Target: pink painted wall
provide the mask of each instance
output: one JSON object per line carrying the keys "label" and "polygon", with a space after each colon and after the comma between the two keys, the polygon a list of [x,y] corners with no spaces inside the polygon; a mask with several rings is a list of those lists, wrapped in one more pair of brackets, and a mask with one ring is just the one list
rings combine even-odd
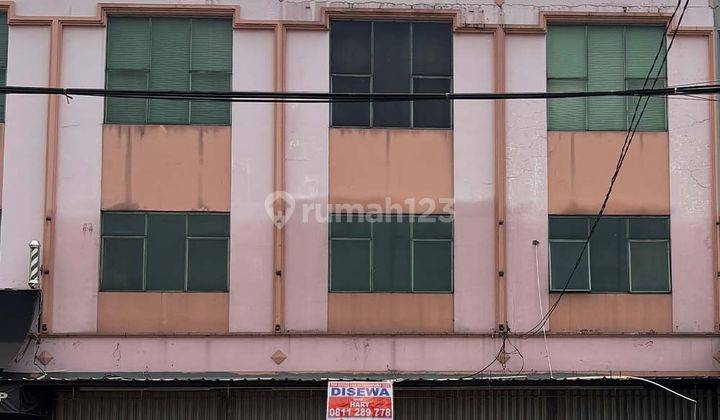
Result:
{"label": "pink painted wall", "polygon": [[[92,332],[97,330],[97,299],[99,266],[102,139],[102,129],[104,102],[102,98],[78,97],[69,102],[60,100],[60,117],[56,227],[55,277],[53,307],[53,331],[58,332]],[[100,88],[104,87],[105,32],[103,28],[66,28],[63,35],[62,76],[61,81],[63,86]]]}
{"label": "pink painted wall", "polygon": [[[547,230],[548,226],[547,199],[547,150],[546,105],[544,100],[513,100],[506,103],[506,194],[507,264],[506,271],[508,320],[511,330],[526,331],[534,326],[540,318],[537,278],[539,274],[543,307],[547,310]],[[546,83],[545,66],[545,37],[534,35],[507,35],[506,40],[506,91],[511,92],[544,91]],[[541,241],[538,248],[539,270],[538,274],[535,264],[535,248],[532,244],[533,239]]]}
{"label": "pink painted wall", "polygon": [[[230,331],[243,331],[266,332],[273,330],[273,308],[271,303],[273,295],[273,224],[265,209],[265,199],[273,190],[274,124],[274,104],[263,104],[235,103],[233,109],[231,199],[231,236],[229,322]],[[269,91],[274,89],[274,32],[270,30],[240,30],[234,32],[234,51],[233,90],[262,90]]]}
{"label": "pink painted wall", "polygon": [[[455,315],[454,326],[456,332],[468,332],[489,331],[494,328],[495,318],[494,187],[494,130],[493,103],[488,101],[459,101],[454,104],[453,136],[454,168],[454,308]],[[493,57],[493,36],[488,34],[455,34],[454,39],[454,91],[459,93],[466,92],[488,92],[493,90],[493,62],[486,57]]]}
{"label": "pink painted wall", "polygon": [[[233,104],[233,122],[229,336],[133,337],[94,336],[99,235],[99,197],[102,100],[75,97],[69,105],[61,101],[54,328],[69,335],[43,338],[41,348],[54,356],[48,371],[222,371],[245,372],[302,371],[470,371],[482,367],[497,351],[499,340],[481,334],[494,328],[493,105],[489,102],[460,102],[454,105],[454,183],[456,208],[454,324],[457,335],[426,336],[367,336],[321,335],[327,330],[327,225],[310,213],[310,223],[302,223],[302,204],[315,204],[324,217],[328,192],[328,106],[324,104],[286,104],[286,190],[296,198],[296,209],[286,229],[286,329],[299,335],[264,335],[272,330],[272,225],[265,211],[264,199],[273,189],[274,106],[267,104]],[[670,164],[673,277],[673,322],[676,333],[710,332],[713,327],[713,283],[709,107],[707,103],[670,100]],[[547,308],[547,161],[545,101],[507,101],[507,253],[508,319],[514,332],[529,329],[539,318],[533,239],[539,239],[539,276],[543,305]],[[41,96],[8,96],[2,228],[0,235],[0,287],[26,288],[28,240],[42,238],[47,99]],[[561,371],[717,371],[720,366],[711,359],[720,346],[715,336],[695,335],[552,337],[548,340],[554,368]],[[328,32],[290,31],[287,35],[286,89],[292,91],[328,91]],[[274,42],[272,30],[235,30],[233,88],[237,90],[273,90]],[[65,30],[62,82],[67,86],[103,86],[104,28],[77,28]],[[10,26],[8,84],[47,86],[49,35],[48,28]],[[492,91],[492,36],[485,34],[456,34],[454,40],[455,92]],[[545,37],[540,35],[507,35],[507,91],[545,91]],[[706,38],[678,38],[669,62],[669,84],[708,79]],[[218,2],[241,5],[243,19],[316,19],[324,2],[237,1]],[[498,23],[501,13],[507,23],[537,23],[539,6],[558,2],[543,0],[530,4],[511,1],[468,6],[466,19],[479,23]],[[95,0],[17,1],[18,14],[95,16]],[[513,341],[525,355],[527,371],[547,371],[544,343],[535,338]],[[689,26],[711,26],[713,16],[703,0],[695,0],[685,22]],[[592,11],[618,11],[629,0],[612,0]],[[14,370],[35,371],[29,350]],[[289,358],[279,366],[269,359],[275,350],[282,350]],[[587,10],[584,0],[565,2],[574,11]],[[521,367],[514,358],[507,367],[510,373]],[[627,11],[648,11],[636,4]],[[202,0],[191,0],[183,4],[207,4]],[[421,4],[428,0],[411,0],[403,4]],[[664,12],[675,2],[667,0]],[[141,1],[167,4],[164,0]]]}
{"label": "pink painted wall", "polygon": [[[8,95],[6,99],[4,160],[2,225],[0,229],[0,288],[27,289],[29,266],[29,241],[34,240],[42,241],[44,222],[45,149],[47,124],[47,97],[40,95]],[[50,29],[46,27],[23,27],[11,26],[9,30],[7,85],[34,86],[48,86]]]}
{"label": "pink painted wall", "polygon": [[[669,117],[669,132],[671,239],[672,284],[673,292],[673,325],[675,331],[713,331],[714,317],[714,267],[712,246],[714,225],[712,217],[712,165],[710,119],[715,117],[711,112],[709,102],[670,99],[668,103]],[[708,71],[707,52],[708,42],[706,37],[683,37],[676,40],[669,57],[668,70],[668,85],[715,79]]]}
{"label": "pink painted wall", "polygon": [[[259,337],[163,337],[159,338],[119,337],[52,338],[44,340],[42,348],[55,356],[47,367],[47,371],[110,372],[228,372],[249,373],[286,372],[387,372],[390,378],[397,372],[474,372],[485,366],[497,351],[501,339],[484,336],[386,336],[275,336],[271,334]],[[707,337],[626,337],[621,339],[608,337],[551,337],[549,345],[553,369],[557,372],[582,372],[624,374],[636,372],[657,372],[661,375],[716,371],[718,367],[710,355],[720,349],[720,343]],[[540,335],[530,339],[513,341],[525,358],[524,373],[548,372],[543,340]],[[517,357],[512,357],[504,370],[500,364],[493,365],[488,372],[513,374],[519,371],[523,362]],[[14,369],[36,372],[31,360],[32,352],[28,352]],[[279,366],[269,358],[276,350],[282,351],[288,358]]]}
{"label": "pink painted wall", "polygon": [[[285,311],[286,329],[292,331],[325,331],[327,326],[328,254],[328,233],[323,210],[327,208],[328,186],[328,138],[329,110],[327,104],[286,104],[286,159],[285,163],[286,177],[286,191],[292,195],[296,202],[295,213],[289,218],[286,231],[285,296],[286,304]],[[304,31],[288,31],[287,36],[286,59],[286,91],[329,91],[329,36],[327,32]],[[302,221],[302,205],[313,205],[319,208],[320,221],[316,220],[314,211],[306,224]]]}

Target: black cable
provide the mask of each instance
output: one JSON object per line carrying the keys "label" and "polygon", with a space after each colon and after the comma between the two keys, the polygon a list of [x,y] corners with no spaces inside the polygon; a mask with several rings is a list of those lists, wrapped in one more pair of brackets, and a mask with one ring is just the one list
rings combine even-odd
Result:
{"label": "black cable", "polygon": [[386,102],[437,100],[445,101],[468,100],[555,99],[589,97],[601,97],[614,96],[627,97],[636,96],[640,98],[654,96],[679,96],[691,94],[711,94],[720,93],[720,84],[709,83],[698,85],[674,86],[663,88],[565,92],[528,92],[476,93],[418,93],[404,94],[382,93],[284,92],[272,92],[228,91],[224,92],[188,91],[115,90],[109,89],[67,88],[34,87],[26,86],[10,86],[0,87],[0,94],[44,94],[61,95],[67,98],[78,96],[105,97],[135,99],[191,100],[198,101],[234,102],[299,102],[322,103],[345,102]]}
{"label": "black cable", "polygon": [[503,332],[501,336],[502,336],[502,342],[499,350],[498,351],[489,363],[479,370],[471,374],[463,376],[457,379],[469,379],[474,378],[488,370],[492,365],[498,362],[498,357],[505,352],[505,346],[507,339],[507,332]]}
{"label": "black cable", "polygon": [[[577,259],[563,287],[555,301],[538,323],[522,336],[522,338],[527,338],[538,333],[548,321],[551,315],[557,307],[568,288],[571,281],[581,262],[593,235],[600,221],[603,216],[616,181],[632,142],[640,122],[651,97],[640,97],[637,103],[619,156],[618,161],[607,192]],[[667,49],[665,49],[665,53],[662,61],[654,78],[651,89],[653,89],[659,78],[660,72],[666,62],[668,54],[671,49],[677,34],[677,30],[674,31]],[[661,42],[660,46],[650,69],[643,84],[644,89],[654,68],[660,53],[664,48],[664,42]],[[678,0],[678,3],[668,23],[665,33],[669,29],[673,19],[683,0]],[[682,11],[678,21],[677,27],[679,28],[690,0],[686,0]],[[637,114],[640,103],[644,99],[646,99],[639,114]]]}

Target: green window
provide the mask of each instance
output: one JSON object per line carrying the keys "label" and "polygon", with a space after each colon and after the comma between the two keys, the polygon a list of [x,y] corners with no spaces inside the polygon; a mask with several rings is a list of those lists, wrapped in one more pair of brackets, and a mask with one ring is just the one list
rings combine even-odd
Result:
{"label": "green window", "polygon": [[103,212],[102,217],[102,246],[100,291],[228,291],[229,229],[229,215],[225,213],[193,213]]}
{"label": "green window", "polygon": [[[343,93],[447,93],[452,91],[452,27],[451,23],[370,21],[332,21],[330,27],[330,56],[331,92]],[[331,121],[333,126],[367,127],[451,128],[452,122],[451,101],[439,100],[426,101],[333,103],[331,109]]]}
{"label": "green window", "polygon": [[[600,221],[594,233],[578,267],[570,281],[567,290],[572,291],[597,292],[636,292],[640,293],[667,292],[671,291],[669,221],[668,216],[604,216]],[[552,291],[559,291],[564,288],[591,229],[596,216],[551,216],[549,220],[550,247],[549,251],[550,267],[550,287]]]}
{"label": "green window", "polygon": [[[0,14],[0,86],[6,86],[7,56],[8,50],[8,33],[7,14]],[[0,122],[5,123],[5,107],[6,97],[4,94],[0,96]]]}
{"label": "green window", "polygon": [[370,215],[333,214],[330,221],[330,292],[452,292],[453,224],[451,216]]}
{"label": "green window", "polygon": [[[232,55],[232,25],[230,20],[210,18],[138,17],[110,17],[108,22],[106,76],[106,88],[114,90],[189,91],[231,91]],[[231,117],[230,102],[127,98],[107,97],[106,102],[105,123],[132,124],[176,124],[229,125]]]}
{"label": "green window", "polygon": [[[558,25],[548,27],[547,40],[547,91],[555,92],[641,89],[661,43],[665,46],[665,26],[646,26]],[[591,97],[554,99],[547,100],[548,131],[573,131],[596,130],[625,131],[629,127],[638,99],[634,97]],[[667,129],[666,98],[654,96],[650,99],[638,127],[639,131],[663,131]],[[667,84],[665,64],[659,68],[662,58],[661,54],[645,88],[651,88],[654,77],[659,77],[654,88],[664,88]],[[638,111],[638,115],[642,108],[643,100]]]}

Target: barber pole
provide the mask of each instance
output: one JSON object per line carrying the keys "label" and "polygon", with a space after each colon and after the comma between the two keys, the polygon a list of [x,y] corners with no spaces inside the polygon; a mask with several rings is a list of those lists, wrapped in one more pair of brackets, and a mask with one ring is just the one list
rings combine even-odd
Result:
{"label": "barber pole", "polygon": [[28,284],[30,288],[35,289],[39,288],[40,272],[40,244],[37,240],[33,240],[29,243],[30,251],[30,264],[29,277]]}

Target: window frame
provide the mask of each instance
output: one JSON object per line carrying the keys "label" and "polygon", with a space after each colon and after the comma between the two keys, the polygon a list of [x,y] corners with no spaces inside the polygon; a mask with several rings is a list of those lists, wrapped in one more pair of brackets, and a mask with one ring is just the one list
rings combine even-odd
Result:
{"label": "window frame", "polygon": [[[626,268],[628,282],[626,291],[622,290],[604,291],[593,291],[592,286],[592,244],[588,243],[585,253],[588,261],[588,289],[566,289],[564,293],[609,294],[672,294],[672,251],[670,234],[671,220],[670,215],[607,215],[602,218],[623,219],[625,234],[625,252],[627,256],[627,264]],[[631,247],[633,243],[647,243],[645,242],[665,243],[667,255],[667,276],[668,282],[666,290],[633,290],[632,283],[632,272]],[[667,220],[668,238],[631,238],[630,231],[630,224],[632,219],[658,219]],[[553,288],[552,277],[552,243],[561,242],[574,242],[583,243],[588,239],[553,239],[548,227],[548,287],[549,293],[563,293],[562,288]],[[549,215],[549,221],[553,218],[574,219],[582,219],[586,221],[586,235],[588,235],[596,215]]]}
{"label": "window frame", "polygon": [[[454,92],[454,44],[452,22],[448,20],[398,19],[384,19],[380,18],[374,19],[333,18],[329,22],[330,32],[334,22],[366,22],[370,24],[370,73],[332,73],[332,52],[328,56],[329,82],[330,92],[334,94],[333,82],[335,77],[369,78],[369,93],[374,93],[374,82],[375,74],[374,70],[375,48],[374,35],[375,23],[379,22],[386,23],[409,23],[409,94],[415,93],[414,83],[416,79],[424,79],[445,80],[449,81],[450,89],[449,93]],[[413,69],[413,28],[415,23],[437,23],[450,25],[450,76],[445,76],[414,74]],[[374,110],[374,102],[366,102],[369,109],[368,116],[368,125],[336,125],[333,121],[333,103],[329,104],[329,128],[368,129],[393,129],[452,130],[454,126],[454,102],[449,100],[449,127],[428,127],[416,126],[415,119],[415,101],[406,101],[410,104],[409,115],[409,125],[405,127],[375,125]],[[333,51],[332,36],[329,36],[329,51]]]}
{"label": "window frame", "polygon": [[[147,15],[139,15],[114,13],[108,16],[108,22],[106,26],[105,42],[106,44],[104,78],[104,87],[109,90],[109,73],[114,72],[128,73],[133,72],[143,72],[145,75],[147,90],[151,90],[150,85],[153,51],[152,45],[153,27],[153,20],[158,18],[187,20],[189,25],[188,60],[187,74],[188,80],[187,90],[193,91],[193,76],[199,73],[208,74],[212,73],[228,77],[230,82],[229,89],[232,89],[233,61],[232,44],[233,40],[232,31],[232,19],[219,16]],[[109,26],[113,17],[147,19],[149,27],[148,67],[144,69],[113,69],[109,67],[109,59],[111,52],[111,40]],[[225,21],[231,29],[230,69],[226,71],[194,69],[192,56],[193,46],[193,21],[202,19],[207,20]],[[230,102],[226,103],[229,108],[228,120],[221,123],[203,122],[193,122],[192,112],[194,103],[209,103],[224,104],[224,102],[202,101],[187,100],[187,117],[185,122],[161,122],[151,121],[150,114],[151,98],[137,98],[138,102],[143,99],[145,107],[143,122],[117,122],[108,120],[108,113],[110,98],[106,97],[103,104],[103,124],[114,125],[163,125],[186,126],[232,126],[232,107]],[[171,101],[175,103],[184,101]],[[163,99],[155,99],[161,101]]]}
{"label": "window frame", "polygon": [[[194,215],[209,216],[227,216],[229,221],[230,212],[201,212],[197,211],[183,212],[161,211],[114,211],[102,211],[101,216],[100,248],[98,286],[98,291],[104,293],[126,292],[137,293],[229,293],[231,238],[229,225],[227,236],[213,236],[191,235],[189,231],[189,218]],[[153,289],[147,289],[147,265],[148,219],[149,215],[180,215],[185,217],[185,234],[184,281],[182,290],[175,289],[171,290]],[[226,269],[227,277],[224,290],[188,290],[189,276],[189,244],[190,240],[222,240],[227,241]],[[143,243],[142,262],[142,289],[108,289],[103,286],[103,281],[106,239],[115,240],[133,240],[142,239]],[[104,235],[104,214],[140,215],[144,216],[144,235]]]}
{"label": "window frame", "polygon": [[[448,214],[396,215],[383,214],[331,213],[329,217],[328,230],[328,293],[361,293],[365,294],[392,293],[417,294],[454,294],[454,261],[455,221],[453,216]],[[374,290],[373,283],[375,269],[373,255],[375,238],[373,224],[378,223],[395,223],[399,215],[399,220],[409,220],[410,232],[409,238],[410,254],[410,290]],[[369,267],[368,290],[333,290],[332,241],[365,241],[369,243]],[[415,242],[440,242],[449,243],[450,255],[450,286],[449,290],[436,291],[432,290],[415,290]],[[424,217],[450,218],[452,238],[414,238],[414,226],[418,219]],[[369,219],[361,223],[370,223],[370,236],[366,238],[332,237],[332,220],[342,220],[349,216]],[[377,222],[374,218],[389,218],[390,221]]]}
{"label": "window frame", "polygon": [[[550,77],[548,70],[548,66],[546,62],[546,91],[551,92],[549,87],[551,82],[566,81],[584,82],[586,91],[590,80],[590,55],[589,36],[588,29],[593,26],[604,27],[617,27],[622,29],[623,49],[623,85],[626,90],[631,81],[640,80],[644,82],[645,78],[632,77],[628,75],[627,44],[627,31],[629,27],[662,28],[665,34],[664,43],[667,50],[667,34],[663,25],[657,24],[640,24],[636,25],[630,24],[584,23],[557,22],[552,24],[548,27],[583,27],[585,35],[584,42],[586,65],[585,77]],[[547,99],[546,112],[548,116],[546,119],[547,131],[584,131],[588,132],[609,131],[625,131],[629,129],[634,108],[633,102],[634,96],[624,97],[625,109],[625,130],[608,129],[607,127],[595,128],[590,128],[590,97],[572,98],[573,99],[582,99],[584,103],[585,114],[584,129],[569,129],[550,127],[550,107],[551,101],[560,101],[564,99]],[[668,102],[667,98],[663,98],[664,102],[663,113],[663,128],[657,129],[649,129],[638,125],[637,131],[644,132],[667,132],[669,129]],[[658,83],[668,86],[667,60],[660,69],[656,71]],[[546,34],[546,50],[549,43]],[[654,78],[650,77],[649,82]],[[664,74],[661,78],[660,74]]]}

